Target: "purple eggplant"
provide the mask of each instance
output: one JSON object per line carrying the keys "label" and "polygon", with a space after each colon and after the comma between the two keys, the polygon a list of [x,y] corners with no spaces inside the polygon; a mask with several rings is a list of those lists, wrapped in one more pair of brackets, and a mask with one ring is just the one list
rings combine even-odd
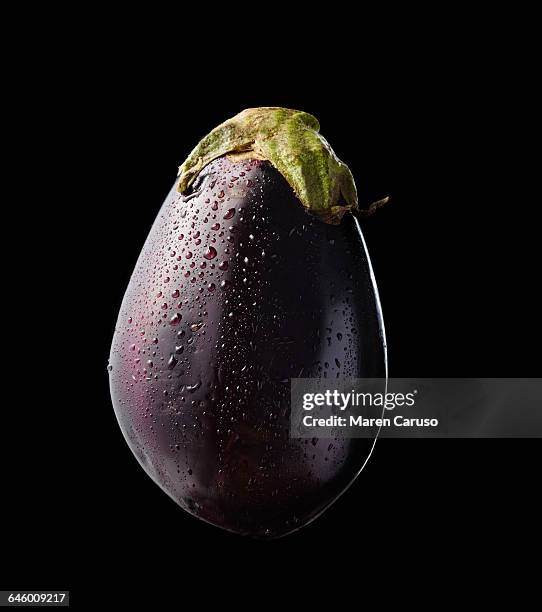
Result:
{"label": "purple eggplant", "polygon": [[109,367],[111,392],[116,415],[127,442],[146,473],[183,508],[200,519],[236,533],[258,537],[279,537],[308,523],[333,502],[359,474],[374,442],[366,439],[298,439],[289,437],[290,378],[386,377],[386,349],[378,294],[359,224],[355,186],[350,173],[319,134],[317,121],[309,114],[284,109],[266,108],[246,111],[217,128],[199,144],[181,168],[181,177],[168,195],[142,251],[123,300],[113,340]]}

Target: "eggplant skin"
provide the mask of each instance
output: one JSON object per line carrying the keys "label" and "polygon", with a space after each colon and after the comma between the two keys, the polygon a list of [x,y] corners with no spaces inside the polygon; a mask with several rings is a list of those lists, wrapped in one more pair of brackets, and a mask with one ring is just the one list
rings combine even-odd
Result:
{"label": "eggplant skin", "polygon": [[141,253],[121,306],[110,355],[110,384],[115,413],[128,444],[148,475],[184,509],[205,521],[236,533],[258,537],[277,537],[298,529],[316,517],[348,487],[364,465],[373,442],[365,439],[293,439],[289,437],[290,379],[294,377],[386,377],[386,352],[379,301],[359,225],[349,212],[339,225],[328,225],[305,211],[282,175],[267,161],[254,160],[232,161],[222,156],[203,169],[189,196],[181,196],[173,187],[162,208]]}

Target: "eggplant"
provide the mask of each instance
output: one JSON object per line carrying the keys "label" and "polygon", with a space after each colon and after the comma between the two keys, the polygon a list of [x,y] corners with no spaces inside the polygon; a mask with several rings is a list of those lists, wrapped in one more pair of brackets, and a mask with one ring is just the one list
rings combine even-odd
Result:
{"label": "eggplant", "polygon": [[197,146],[181,168],[181,176],[168,195],[146,241],[123,300],[114,335],[108,368],[114,409],[126,441],[146,473],[187,512],[214,525],[239,534],[265,538],[279,537],[306,525],[330,505],[356,478],[368,457],[374,441],[365,439],[297,439],[289,436],[291,378],[386,377],[386,346],[378,293],[358,219],[359,212],[353,176],[318,133],[318,121],[307,113],[277,108],[249,109],[218,127]]}

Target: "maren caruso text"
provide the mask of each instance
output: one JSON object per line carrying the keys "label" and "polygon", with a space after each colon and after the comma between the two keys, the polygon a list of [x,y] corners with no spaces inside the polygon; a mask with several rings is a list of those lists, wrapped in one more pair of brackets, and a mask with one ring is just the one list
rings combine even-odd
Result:
{"label": "maren caruso text", "polygon": [[325,418],[321,418],[306,414],[303,418],[303,425],[310,428],[319,427],[391,427],[392,425],[396,427],[438,427],[439,421],[435,418],[408,418],[401,415],[396,415],[393,419],[387,418],[368,418],[360,416],[353,416],[345,417],[333,415]]}

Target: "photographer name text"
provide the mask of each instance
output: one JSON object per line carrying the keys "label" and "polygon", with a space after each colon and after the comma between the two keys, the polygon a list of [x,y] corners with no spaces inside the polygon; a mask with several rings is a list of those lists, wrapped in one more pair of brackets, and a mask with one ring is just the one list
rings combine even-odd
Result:
{"label": "photographer name text", "polygon": [[[340,411],[358,407],[380,408],[384,411],[389,411],[404,407],[408,408],[415,405],[417,390],[409,393],[357,393],[353,390],[346,393],[335,390],[328,390],[321,393],[304,393],[303,398],[303,411],[310,411],[320,407],[334,408]],[[370,418],[359,415],[353,415],[343,416],[334,414],[326,417],[316,416],[309,414],[304,414],[302,421],[303,426],[310,428],[323,427],[327,428],[368,427],[438,427],[439,423],[438,418],[411,418],[398,414],[392,418],[383,416]]]}

